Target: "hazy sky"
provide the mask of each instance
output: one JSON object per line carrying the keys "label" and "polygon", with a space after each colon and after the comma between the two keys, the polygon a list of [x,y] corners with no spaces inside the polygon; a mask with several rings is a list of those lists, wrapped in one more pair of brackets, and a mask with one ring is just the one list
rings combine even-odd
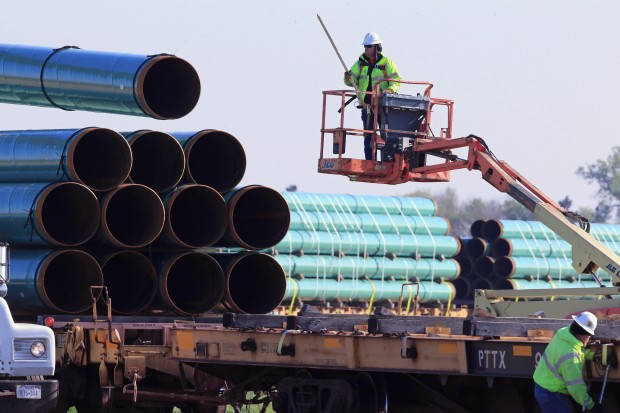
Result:
{"label": "hazy sky", "polygon": [[[612,147],[620,144],[616,126],[620,104],[619,2],[615,0],[585,1],[568,0],[482,1],[451,0],[435,1],[256,1],[108,0],[104,1],[24,0],[4,3],[0,42],[55,47],[75,44],[83,49],[144,54],[173,53],[189,61],[197,69],[202,81],[202,97],[193,112],[180,120],[162,121],[146,118],[0,104],[1,129],[58,129],[97,126],[126,131],[148,129],[166,131],[222,129],[236,136],[243,143],[249,161],[243,184],[262,184],[280,190],[295,183],[301,191],[385,195],[401,195],[423,187],[438,192],[451,185],[461,196],[506,199],[482,180],[479,172],[456,171],[450,184],[407,183],[399,186],[353,183],[344,177],[317,174],[323,90],[342,89],[342,68],[315,16],[319,12],[349,67],[363,50],[360,44],[366,31],[377,31],[384,41],[384,53],[395,61],[404,79],[433,81],[433,96],[455,99],[454,136],[473,133],[484,138],[498,157],[505,160],[556,200],[569,194],[577,206],[595,206],[596,188],[574,174],[578,167],[607,157]],[[361,156],[361,140],[347,142],[353,156]],[[358,113],[350,113],[350,127],[359,127]]]}

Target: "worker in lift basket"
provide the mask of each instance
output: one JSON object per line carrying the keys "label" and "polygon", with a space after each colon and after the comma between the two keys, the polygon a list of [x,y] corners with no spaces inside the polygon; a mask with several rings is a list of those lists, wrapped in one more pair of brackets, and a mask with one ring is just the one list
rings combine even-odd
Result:
{"label": "worker in lift basket", "polygon": [[[362,108],[362,119],[365,130],[371,130],[374,125],[374,114],[371,110],[371,96],[366,92],[372,92],[374,86],[380,81],[379,92],[395,93],[399,90],[400,83],[391,80],[401,80],[396,66],[391,60],[382,54],[382,42],[378,34],[373,32],[368,32],[365,36],[363,41],[364,51],[353,65],[349,71],[345,72],[344,82],[348,86],[354,87],[359,92],[358,97],[360,100],[359,104]],[[364,135],[364,151],[366,160],[372,160],[372,144],[371,142],[372,134],[368,133]]]}
{"label": "worker in lift basket", "polygon": [[595,353],[585,347],[590,339],[594,335],[597,324],[597,319],[591,312],[583,312],[577,316],[573,316],[573,321],[569,326],[559,329],[550,342],[537,366],[533,376],[535,383],[535,397],[543,413],[573,412],[572,398],[582,407],[579,411],[603,412],[602,405],[594,402],[588,393],[583,378],[583,367],[585,360],[592,360]]}

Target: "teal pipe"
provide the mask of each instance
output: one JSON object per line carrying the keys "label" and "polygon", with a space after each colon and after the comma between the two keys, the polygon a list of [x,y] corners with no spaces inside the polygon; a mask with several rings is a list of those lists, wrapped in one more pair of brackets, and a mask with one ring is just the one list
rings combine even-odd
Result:
{"label": "teal pipe", "polygon": [[[394,281],[377,282],[369,280],[348,280],[338,281],[334,280],[312,279],[297,280],[289,277],[287,281],[286,291],[284,297],[285,301],[295,300],[308,301],[332,301],[336,300],[369,302],[390,301],[397,302],[401,296],[401,290],[403,290],[403,283]],[[439,283],[431,282],[421,282],[419,286],[419,303],[439,302],[446,302],[453,299],[456,291],[453,285],[448,282]],[[405,285],[404,289],[403,300],[407,301],[415,296],[417,289],[417,285],[409,286]]]}
{"label": "teal pipe", "polygon": [[333,212],[301,211],[291,211],[291,224],[290,229],[295,230],[339,232],[386,233],[405,233],[412,234],[445,235],[450,232],[450,224],[448,220],[442,217],[431,216],[427,217],[394,215],[388,214],[357,214]]}
{"label": "teal pipe", "polygon": [[372,255],[415,256],[433,258],[441,256],[446,257],[451,257],[457,254],[461,248],[457,238],[450,236],[439,236],[417,235],[342,233],[289,231],[271,250],[280,253],[292,253],[301,251],[305,254],[324,254]]}
{"label": "teal pipe", "polygon": [[0,44],[0,102],[6,103],[59,108],[66,110],[78,110],[140,116],[148,116],[158,119],[176,119],[187,115],[197,104],[200,94],[200,80],[195,70],[188,62],[175,56],[162,54],[156,55],[138,55],[109,52],[87,51],[71,46],[56,48]]}
{"label": "teal pipe", "polygon": [[384,279],[388,277],[395,277],[410,280],[418,279],[423,281],[440,279],[451,280],[459,277],[460,267],[456,260],[448,259],[444,260],[428,259],[415,260],[410,258],[397,258],[393,260],[385,258],[340,257],[308,255],[300,257],[288,255],[277,255],[274,257],[282,267],[287,275],[300,275],[310,278],[353,278],[368,277],[374,279]]}
{"label": "teal pipe", "polygon": [[0,132],[0,182],[15,183],[74,181],[83,184],[96,191],[107,191],[123,183],[129,175],[132,165],[132,154],[129,144],[123,136],[112,130],[100,128],[86,128],[82,129],[5,131]]}
{"label": "teal pipe", "polygon": [[521,257],[571,257],[572,253],[572,246],[567,242],[562,239],[546,240],[548,239],[530,239],[516,238],[512,239],[504,238],[498,238],[491,243],[491,254],[497,258],[504,256]]}
{"label": "teal pipe", "polygon": [[526,238],[530,239],[535,238],[545,238],[554,239],[558,236],[542,223],[538,221],[510,220],[487,220],[482,226],[482,233],[484,238],[491,241],[501,237],[506,238]]}
{"label": "teal pipe", "polygon": [[[562,288],[597,288],[599,287],[597,283],[593,281],[570,282],[566,281],[521,280],[511,279],[506,279],[497,282],[495,286],[496,289],[522,290],[539,289],[545,289],[556,290],[550,294],[558,294],[551,296],[555,299],[601,299],[601,296],[562,296]],[[617,299],[620,296],[613,296]]]}
{"label": "teal pipe", "polygon": [[[540,277],[540,276],[561,277],[567,277],[569,276],[578,277],[579,275],[572,265],[572,260],[557,257],[545,259],[546,258],[518,257],[500,257],[495,262],[493,266],[493,272],[496,276],[501,277],[521,278],[525,276]],[[606,272],[599,268],[597,272],[597,276],[607,278]]]}
{"label": "teal pipe", "polygon": [[[482,227],[483,236],[487,239],[492,241],[500,237],[507,238],[546,239],[552,241],[561,239],[551,230],[539,221],[509,220],[489,220],[484,223]],[[590,234],[596,239],[602,242],[620,242],[620,225],[614,224],[591,224]]]}
{"label": "teal pipe", "polygon": [[358,196],[346,194],[326,194],[295,192],[283,192],[282,194],[289,205],[291,210],[306,211],[359,213],[366,213],[401,214],[407,216],[432,216],[436,214],[437,210],[436,202],[431,199],[415,197],[403,197],[363,196]]}
{"label": "teal pipe", "polygon": [[593,223],[591,226],[590,233],[598,240],[604,242],[620,242],[620,225],[616,224],[604,224]]}

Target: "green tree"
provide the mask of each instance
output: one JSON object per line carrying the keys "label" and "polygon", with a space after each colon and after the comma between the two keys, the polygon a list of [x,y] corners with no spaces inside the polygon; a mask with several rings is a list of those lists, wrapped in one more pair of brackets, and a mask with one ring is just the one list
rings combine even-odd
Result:
{"label": "green tree", "polygon": [[594,163],[578,168],[576,173],[590,183],[595,183],[599,186],[598,194],[601,207],[594,211],[595,219],[599,223],[601,218],[610,219],[613,211],[618,218],[620,209],[620,147],[613,147],[610,154],[606,160],[598,160]]}

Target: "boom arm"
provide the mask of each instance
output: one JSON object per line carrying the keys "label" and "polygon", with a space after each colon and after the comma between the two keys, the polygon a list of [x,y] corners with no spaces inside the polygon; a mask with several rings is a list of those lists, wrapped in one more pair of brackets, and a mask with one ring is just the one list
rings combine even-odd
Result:
{"label": "boom arm", "polygon": [[[489,149],[482,139],[473,135],[467,137],[455,139],[416,139],[412,147],[413,152],[432,153],[441,152],[448,162],[435,165],[422,166],[418,168],[409,169],[409,174],[414,174],[444,171],[463,168],[481,170],[482,178],[498,190],[507,194],[534,213],[535,217],[568,242],[572,247],[573,267],[580,273],[588,273],[596,277],[595,272],[600,267],[612,275],[615,282],[620,282],[620,257],[611,250],[589,234],[589,224],[586,219],[564,209],[546,195],[506,163],[497,159]],[[469,147],[467,160],[459,159],[449,150],[460,147]],[[575,225],[571,220],[579,221],[580,226]],[[405,158],[402,162],[407,163]]]}

